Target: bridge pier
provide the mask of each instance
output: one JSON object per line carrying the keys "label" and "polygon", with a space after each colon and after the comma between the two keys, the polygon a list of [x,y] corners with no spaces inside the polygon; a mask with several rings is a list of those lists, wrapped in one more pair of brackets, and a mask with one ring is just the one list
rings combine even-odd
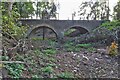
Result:
{"label": "bridge pier", "polygon": [[62,32],[58,31],[57,36],[57,38],[59,42],[63,42],[64,36],[64,32]]}

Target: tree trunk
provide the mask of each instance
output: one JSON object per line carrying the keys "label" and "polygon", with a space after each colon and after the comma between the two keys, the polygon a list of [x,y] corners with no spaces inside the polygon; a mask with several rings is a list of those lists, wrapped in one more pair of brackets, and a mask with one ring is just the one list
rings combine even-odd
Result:
{"label": "tree trunk", "polygon": [[8,13],[10,17],[11,15],[12,7],[14,2],[9,2],[8,9]]}

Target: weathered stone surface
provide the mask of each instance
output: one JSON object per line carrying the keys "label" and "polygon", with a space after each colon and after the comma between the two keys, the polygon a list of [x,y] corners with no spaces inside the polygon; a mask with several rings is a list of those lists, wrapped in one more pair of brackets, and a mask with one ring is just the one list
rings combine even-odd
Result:
{"label": "weathered stone surface", "polygon": [[83,29],[84,29],[88,31],[89,33],[91,31],[100,25],[104,22],[106,21],[100,20],[44,20],[30,19],[21,19],[20,21],[24,24],[22,25],[26,25],[30,26],[31,29],[28,31],[28,37],[35,31],[42,27],[47,27],[53,30],[56,34],[59,40],[60,38],[62,40],[64,36],[64,32],[73,27],[79,28],[83,28],[79,30],[81,30],[82,33]]}

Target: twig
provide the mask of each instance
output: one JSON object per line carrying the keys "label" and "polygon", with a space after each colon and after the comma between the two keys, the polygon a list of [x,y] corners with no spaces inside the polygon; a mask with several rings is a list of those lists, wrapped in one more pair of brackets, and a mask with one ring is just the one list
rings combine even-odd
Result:
{"label": "twig", "polygon": [[0,63],[18,63],[25,64],[25,62],[17,61],[0,61]]}
{"label": "twig", "polygon": [[0,61],[0,64],[7,63],[13,63],[24,64],[31,64],[33,63],[28,63],[20,61]]}
{"label": "twig", "polygon": [[5,34],[9,36],[16,42],[18,41],[10,34],[4,31],[3,34]]}
{"label": "twig", "polygon": [[19,40],[16,46],[12,48],[8,48],[8,50],[12,50],[17,48],[20,44]]}

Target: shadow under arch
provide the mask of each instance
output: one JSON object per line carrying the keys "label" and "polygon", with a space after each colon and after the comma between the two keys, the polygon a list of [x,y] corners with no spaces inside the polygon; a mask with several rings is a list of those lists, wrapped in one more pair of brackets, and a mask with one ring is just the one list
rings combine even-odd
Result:
{"label": "shadow under arch", "polygon": [[[48,29],[52,31],[52,33],[56,34],[55,35],[55,38],[58,39],[58,35],[56,31],[54,30],[56,29],[54,29],[48,25],[46,25],[42,24],[44,25],[39,25],[32,29],[31,28],[31,32],[30,30],[27,36],[27,38],[30,38],[36,34],[34,33],[42,33],[43,35],[42,34],[43,37],[43,41],[45,39],[46,29]],[[42,30],[44,31],[39,31]]]}
{"label": "shadow under arch", "polygon": [[78,35],[76,34],[82,34],[89,33],[89,31],[85,28],[78,25],[75,25],[70,27],[64,31],[64,36],[74,37]]}

